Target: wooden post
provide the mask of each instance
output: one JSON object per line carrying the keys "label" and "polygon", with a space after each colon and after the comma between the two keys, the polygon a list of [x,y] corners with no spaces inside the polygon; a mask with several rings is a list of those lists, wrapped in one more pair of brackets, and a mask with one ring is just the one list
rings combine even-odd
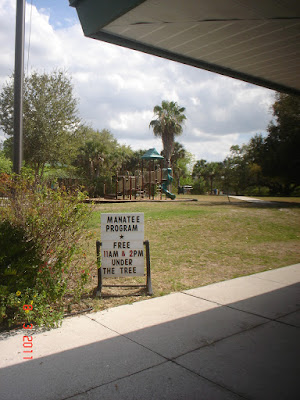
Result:
{"label": "wooden post", "polygon": [[102,285],[102,277],[101,260],[101,256],[100,251],[101,243],[100,241],[96,241],[96,247],[97,263],[97,267],[98,283],[96,295],[97,297],[101,297]]}
{"label": "wooden post", "polygon": [[150,247],[149,242],[147,239],[144,243],[146,247],[146,254],[147,272],[147,279],[146,283],[148,295],[153,295],[153,292],[151,278],[151,272],[150,255]]}
{"label": "wooden post", "polygon": [[151,161],[149,161],[149,199],[151,199]]}
{"label": "wooden post", "polygon": [[132,177],[131,176],[129,177],[130,181],[130,201],[132,198]]}
{"label": "wooden post", "polygon": [[163,176],[163,161],[161,161],[161,180],[160,184],[161,188],[160,195],[160,200],[162,200],[162,190]]}
{"label": "wooden post", "polygon": [[[154,165],[154,161],[153,159],[152,166],[152,170],[154,173],[154,180],[152,188],[153,188],[152,198],[154,201],[155,191],[155,176]],[[150,174],[152,175],[152,173]],[[152,176],[150,177],[152,178]]]}
{"label": "wooden post", "polygon": [[117,172],[116,179],[116,201],[118,198],[118,174]]}
{"label": "wooden post", "polygon": [[142,195],[144,199],[144,182],[143,167],[143,159],[142,162],[142,190],[141,197]]}

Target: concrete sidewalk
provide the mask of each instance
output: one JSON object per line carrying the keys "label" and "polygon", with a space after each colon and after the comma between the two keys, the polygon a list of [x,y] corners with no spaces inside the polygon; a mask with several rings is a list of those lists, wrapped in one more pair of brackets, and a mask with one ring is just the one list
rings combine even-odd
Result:
{"label": "concrete sidewalk", "polygon": [[228,197],[232,199],[237,199],[235,200],[243,201],[251,203],[254,203],[262,205],[271,205],[275,203],[273,202],[264,200],[250,197],[243,196],[239,196],[229,195]]}
{"label": "concrete sidewalk", "polygon": [[236,279],[115,308],[106,311],[65,319],[61,328],[34,334],[33,339],[33,360],[23,361],[23,340],[24,330],[0,341],[1,360],[0,365],[0,400],[99,400],[121,399],[136,400],[175,400],[256,399],[268,400],[299,399],[300,390],[300,264]]}

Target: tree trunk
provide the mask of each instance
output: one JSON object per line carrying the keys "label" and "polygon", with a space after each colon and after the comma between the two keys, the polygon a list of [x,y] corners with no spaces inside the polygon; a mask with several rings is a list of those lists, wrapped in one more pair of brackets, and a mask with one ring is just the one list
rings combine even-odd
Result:
{"label": "tree trunk", "polygon": [[174,146],[174,135],[172,132],[168,132],[168,131],[162,135],[163,148],[164,150],[166,167],[171,168],[171,158]]}

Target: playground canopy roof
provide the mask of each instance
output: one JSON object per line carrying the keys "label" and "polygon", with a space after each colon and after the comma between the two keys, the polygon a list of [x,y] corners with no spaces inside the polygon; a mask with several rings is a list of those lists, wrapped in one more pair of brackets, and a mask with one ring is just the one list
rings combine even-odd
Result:
{"label": "playground canopy roof", "polygon": [[165,159],[164,158],[164,157],[160,155],[156,149],[155,148],[151,148],[140,158],[146,160]]}
{"label": "playground canopy roof", "polygon": [[292,94],[300,94],[300,82],[299,78],[300,60],[299,42],[300,34],[300,1],[290,0],[162,0],[69,0],[71,6],[75,6],[85,35],[89,37],[148,53],[273,89]]}

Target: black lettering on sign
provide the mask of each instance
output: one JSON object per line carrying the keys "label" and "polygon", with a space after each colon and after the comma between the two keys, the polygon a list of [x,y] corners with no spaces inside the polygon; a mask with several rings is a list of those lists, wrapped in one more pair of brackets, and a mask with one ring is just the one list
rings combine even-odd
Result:
{"label": "black lettering on sign", "polygon": [[113,245],[114,248],[118,247],[116,248],[120,249],[130,248],[130,242],[114,242]]}
{"label": "black lettering on sign", "polygon": [[106,232],[137,232],[138,230],[138,225],[126,225],[122,224],[124,225],[106,225]]}
{"label": "black lettering on sign", "polygon": [[120,270],[121,274],[135,274],[136,272],[136,267],[120,267]]}
{"label": "black lettering on sign", "polygon": [[103,251],[103,256],[106,257],[118,257],[119,255],[117,250],[112,251],[106,250]]}
{"label": "black lettering on sign", "polygon": [[108,216],[107,219],[107,225],[108,223],[115,224],[128,224],[132,223],[132,224],[136,223],[140,223],[140,216],[130,216],[132,215],[127,216],[123,215],[125,216]]}
{"label": "black lettering on sign", "polygon": [[130,259],[112,259],[112,264],[113,266],[117,266],[132,265],[132,261],[134,260]]}
{"label": "black lettering on sign", "polygon": [[103,271],[104,276],[106,274],[115,274],[115,268],[105,268],[104,266]]}

